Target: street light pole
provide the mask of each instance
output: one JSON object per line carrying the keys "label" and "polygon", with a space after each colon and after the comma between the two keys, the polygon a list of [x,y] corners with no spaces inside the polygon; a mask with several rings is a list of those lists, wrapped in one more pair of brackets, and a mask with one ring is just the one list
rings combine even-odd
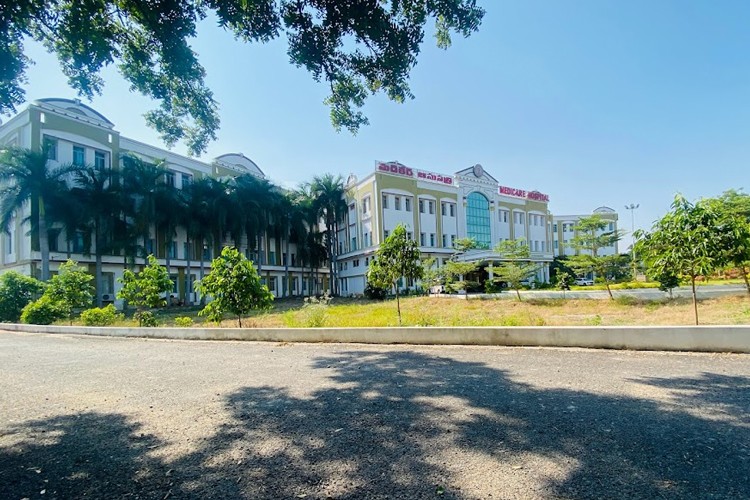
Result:
{"label": "street light pole", "polygon": [[639,204],[635,204],[631,203],[631,204],[625,206],[625,208],[631,212],[631,237],[632,241],[631,246],[632,257],[631,257],[633,268],[633,280],[635,281],[637,278],[637,274],[635,252],[635,239],[633,235],[635,231],[634,226],[634,216],[635,210],[639,208]]}

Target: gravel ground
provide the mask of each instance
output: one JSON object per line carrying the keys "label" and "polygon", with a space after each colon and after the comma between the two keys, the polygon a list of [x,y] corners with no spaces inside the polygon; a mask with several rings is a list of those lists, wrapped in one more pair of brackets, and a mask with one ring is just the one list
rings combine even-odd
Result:
{"label": "gravel ground", "polygon": [[368,346],[179,341],[0,333],[0,498],[405,498],[502,498],[750,498],[750,356],[529,348]]}

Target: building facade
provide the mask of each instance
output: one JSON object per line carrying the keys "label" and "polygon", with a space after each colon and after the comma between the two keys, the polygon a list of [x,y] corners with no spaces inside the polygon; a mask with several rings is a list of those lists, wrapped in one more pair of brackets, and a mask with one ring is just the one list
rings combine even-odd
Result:
{"label": "building facade", "polygon": [[404,224],[409,235],[417,242],[424,257],[434,257],[439,267],[455,254],[454,244],[457,239],[472,238],[477,242],[477,248],[457,257],[462,260],[473,261],[490,265],[503,259],[492,250],[501,241],[509,239],[524,239],[530,247],[532,261],[540,263],[536,279],[547,282],[549,278],[549,263],[553,260],[552,243],[552,222],[548,207],[549,197],[537,191],[530,191],[504,186],[479,164],[449,175],[410,168],[397,162],[376,162],[375,170],[360,181],[351,175],[348,181],[349,194],[347,214],[339,232],[339,255],[337,259],[337,275],[339,289],[342,295],[356,295],[364,293],[368,267],[379,245],[398,224]]}
{"label": "building facade", "polygon": [[[227,178],[245,174],[266,178],[264,172],[251,160],[240,153],[223,154],[208,163],[190,158],[122,136],[111,121],[93,109],[77,100],[52,98],[37,100],[0,127],[0,147],[14,146],[36,150],[47,147],[49,160],[52,165],[74,164],[95,166],[106,169],[127,169],[128,159],[134,157],[150,162],[162,161],[167,170],[165,182],[181,190],[195,180],[204,177]],[[260,270],[261,276],[275,296],[300,295],[311,292],[318,293],[328,288],[327,270],[324,265],[311,276],[309,268],[300,267],[296,246],[279,238],[261,238],[259,250],[243,241],[240,250],[253,259]],[[224,244],[235,244],[228,241],[206,246],[201,253],[188,247],[185,230],[179,227],[175,236],[168,242],[152,226],[148,241],[139,242],[165,266],[169,252],[169,271],[175,286],[172,297],[181,301],[196,300],[193,283],[198,279],[198,261],[202,259],[208,264],[217,248]],[[0,273],[13,269],[27,275],[40,276],[41,258],[37,242],[32,241],[29,223],[23,221],[30,216],[31,208],[28,203],[15,217],[9,232],[0,234]],[[53,225],[50,229],[50,270],[54,273],[60,264],[71,258],[86,266],[93,275],[95,243],[85,234],[76,235],[71,249],[66,244],[68,239],[61,227]],[[105,302],[114,302],[124,267],[123,255],[103,255],[103,281]],[[192,261],[191,272],[187,275],[188,255]],[[137,259],[136,269],[140,268],[142,259]]]}
{"label": "building facade", "polygon": [[[571,256],[580,253],[571,245],[577,234],[576,227],[579,221],[583,218],[590,217],[593,215],[597,215],[607,222],[607,226],[603,230],[599,231],[599,234],[618,231],[618,215],[612,208],[602,206],[596,209],[591,214],[569,215],[553,216],[553,246],[554,256]],[[613,245],[599,249],[598,256],[614,255],[619,253],[617,241]]]}

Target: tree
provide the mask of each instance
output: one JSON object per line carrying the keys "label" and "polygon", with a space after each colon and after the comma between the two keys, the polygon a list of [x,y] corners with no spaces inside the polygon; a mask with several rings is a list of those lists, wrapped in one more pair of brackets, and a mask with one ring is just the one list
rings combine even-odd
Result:
{"label": "tree", "polygon": [[457,0],[446,2],[426,2],[422,0],[405,0],[398,2],[319,0],[237,2],[232,0],[155,2],[119,2],[103,0],[98,2],[22,2],[0,12],[0,60],[5,61],[3,74],[0,78],[0,112],[8,113],[24,101],[25,72],[31,61],[24,52],[24,37],[32,37],[57,55],[69,83],[80,95],[90,98],[102,91],[104,81],[100,74],[103,67],[114,63],[133,90],[159,102],[159,108],[146,114],[146,119],[168,145],[184,139],[192,155],[204,152],[209,142],[215,139],[219,125],[218,106],[205,82],[206,73],[188,42],[197,34],[197,23],[209,15],[216,17],[218,25],[243,42],[266,42],[285,34],[289,44],[288,54],[293,65],[307,69],[315,80],[327,82],[331,92],[325,101],[330,107],[331,120],[336,129],[346,128],[353,132],[369,122],[360,110],[367,96],[382,91],[393,101],[400,102],[413,97],[408,84],[410,71],[416,65],[427,21],[434,19],[437,45],[445,49],[451,44],[451,31],[468,37],[479,28],[485,10],[476,6],[476,0]]}
{"label": "tree", "polygon": [[[165,268],[159,265],[157,259],[152,255],[148,255],[148,265],[140,272],[137,275],[128,269],[124,270],[123,277],[117,280],[124,285],[117,294],[117,297],[135,306],[140,311],[160,307],[164,305],[165,301],[162,295],[171,292],[173,288],[173,284]],[[142,321],[139,317],[139,323],[142,327]]]}
{"label": "tree", "polygon": [[723,233],[720,214],[710,205],[702,203],[693,204],[681,195],[677,195],[671,206],[670,212],[654,223],[651,232],[637,231],[635,235],[637,239],[636,249],[648,266],[651,274],[656,276],[671,273],[682,279],[689,279],[691,283],[695,322],[698,325],[698,313],[695,281],[698,276],[710,276],[723,262]]}
{"label": "tree", "polygon": [[34,300],[34,297],[42,293],[45,287],[44,284],[35,278],[23,275],[15,271],[8,271],[0,276],[0,322],[19,322],[23,308]]}
{"label": "tree", "polygon": [[503,281],[516,291],[518,300],[521,301],[520,290],[522,283],[533,275],[538,269],[538,265],[530,261],[530,250],[525,240],[506,240],[501,242],[495,247],[494,251],[502,256],[503,260],[497,269],[497,276],[496,281]]}
{"label": "tree", "polygon": [[94,288],[90,282],[95,278],[90,275],[84,267],[78,266],[78,263],[72,260],[69,260],[59,266],[58,274],[51,277],[43,295],[47,297],[54,302],[58,302],[64,305],[67,312],[67,317],[71,320],[75,310],[82,310],[91,306],[94,299]]}
{"label": "tree", "polygon": [[102,260],[104,253],[111,249],[118,207],[117,202],[119,198],[119,184],[112,181],[112,175],[111,170],[89,166],[76,171],[75,186],[71,192],[72,197],[82,206],[86,215],[89,230],[93,233],[94,239],[96,297],[96,305],[101,308],[103,301],[103,287]]}
{"label": "tree", "polygon": [[319,218],[323,220],[325,225],[325,242],[328,256],[331,293],[335,295],[337,291],[336,268],[336,259],[338,252],[338,224],[342,220],[347,209],[347,204],[345,199],[346,191],[343,178],[339,175],[326,174],[321,177],[315,176],[311,185],[311,192],[315,200],[314,207]]}
{"label": "tree", "polygon": [[[8,232],[17,212],[24,208],[27,203],[31,203],[31,216],[32,238],[36,235],[42,262],[41,278],[43,282],[49,279],[49,238],[48,227],[51,217],[47,210],[47,201],[68,189],[64,180],[67,175],[78,170],[77,166],[50,167],[46,150],[36,151],[14,147],[0,151],[0,230]],[[0,29],[0,40],[4,32]]]}
{"label": "tree", "polygon": [[415,280],[422,279],[423,269],[420,263],[420,253],[416,241],[408,238],[406,228],[403,224],[399,224],[380,246],[377,251],[373,261],[371,261],[367,276],[367,282],[373,286],[389,289],[395,288],[399,325],[401,325],[401,316],[398,281],[403,278]]}
{"label": "tree", "polygon": [[152,226],[156,217],[156,199],[158,191],[165,188],[165,181],[166,169],[162,160],[155,163],[149,163],[137,157],[126,155],[123,159],[124,166],[122,179],[123,183],[122,191],[129,199],[126,203],[125,212],[132,220],[131,232],[136,240],[130,247],[138,249],[137,239],[141,238],[142,243],[140,247],[144,265],[148,265],[148,256],[156,249],[148,247]]}
{"label": "tree", "polygon": [[435,258],[428,258],[423,261],[423,281],[429,286],[444,285],[446,291],[456,292],[465,288],[464,276],[476,270],[479,264],[475,262],[465,262],[457,260],[460,255],[472,249],[476,248],[476,241],[470,238],[457,239],[454,243],[454,252],[449,260],[445,261],[443,267],[437,267]]}
{"label": "tree", "polygon": [[252,263],[243,256],[237,249],[230,247],[225,247],[219,257],[213,260],[209,274],[197,284],[201,293],[213,298],[199,314],[207,316],[211,321],[220,322],[225,312],[231,313],[237,316],[239,328],[242,327],[241,320],[243,316],[254,310],[271,308],[273,296],[261,280]]}
{"label": "tree", "polygon": [[659,274],[653,275],[650,277],[659,283],[659,290],[669,293],[670,300],[673,298],[673,289],[680,285],[680,278],[675,274],[669,270],[662,270]]}
{"label": "tree", "polygon": [[734,190],[728,190],[719,197],[703,200],[699,203],[706,205],[719,214],[721,220],[720,225],[723,230],[723,257],[726,265],[737,269],[743,278],[748,294],[750,294],[750,281],[748,277],[748,269],[750,265],[750,195]]}
{"label": "tree", "polygon": [[619,231],[606,230],[610,222],[598,214],[579,219],[574,228],[575,236],[571,241],[571,246],[577,251],[577,255],[569,257],[570,266],[580,274],[592,273],[604,280],[610,299],[614,299],[610,286],[612,279],[612,271],[619,263],[618,256],[600,256],[600,251],[604,248],[613,246],[622,236]]}

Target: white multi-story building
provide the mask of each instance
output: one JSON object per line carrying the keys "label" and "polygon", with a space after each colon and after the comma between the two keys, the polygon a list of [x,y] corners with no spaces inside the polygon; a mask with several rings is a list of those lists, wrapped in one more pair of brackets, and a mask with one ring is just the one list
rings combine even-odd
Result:
{"label": "white multi-story building", "polygon": [[[224,178],[247,174],[265,178],[264,172],[251,160],[240,153],[224,154],[208,162],[190,158],[122,136],[111,121],[90,107],[77,100],[50,98],[35,101],[0,127],[0,146],[16,146],[39,151],[46,144],[50,163],[89,165],[107,169],[128,169],[128,158],[136,157],[148,162],[163,161],[167,170],[165,182],[181,189],[200,177]],[[261,277],[275,296],[300,295],[328,289],[328,271],[324,266],[311,277],[309,268],[302,268],[296,245],[268,235],[260,240],[260,249],[254,242],[243,241],[240,250],[253,260],[260,269]],[[165,265],[168,251],[170,259],[170,273],[174,284],[173,297],[180,300],[194,299],[193,284],[197,279],[199,259],[209,263],[223,244],[235,244],[229,241],[216,242],[203,248],[188,246],[184,229],[179,228],[171,240],[151,226],[149,238],[138,243],[158,258],[161,264]],[[25,221],[31,213],[33,203],[24,207],[22,212],[17,214],[8,233],[0,234],[0,273],[13,269],[30,276],[40,276],[41,259],[38,238],[30,236],[30,225]],[[58,224],[50,227],[50,269],[54,274],[61,263],[71,258],[88,267],[93,275],[95,244],[88,234],[75,234],[70,248],[65,244],[69,239]],[[105,302],[112,302],[120,286],[118,280],[124,269],[123,254],[103,255],[103,291]],[[189,277],[187,271],[188,254],[192,263]],[[136,268],[141,267],[142,259],[137,259]]]}
{"label": "white multi-story building", "polygon": [[[472,238],[477,242],[477,248],[462,255],[459,259],[489,264],[503,260],[492,250],[499,242],[509,239],[522,239],[528,242],[531,252],[531,260],[539,263],[538,280],[547,281],[549,277],[549,263],[553,260],[551,215],[548,209],[549,196],[536,191],[529,191],[505,186],[478,165],[446,175],[411,168],[396,162],[377,162],[374,171],[360,181],[351,175],[348,181],[349,194],[348,212],[339,234],[338,283],[341,295],[355,295],[363,293],[366,285],[367,269],[379,245],[398,224],[404,224],[410,236],[418,242],[423,256],[435,258],[438,267],[455,254],[454,244],[457,239]],[[482,272],[492,272],[492,266],[486,266]]]}
{"label": "white multi-story building", "polygon": [[[555,256],[571,256],[579,253],[572,245],[573,241],[577,234],[576,227],[578,223],[581,219],[595,215],[599,216],[607,222],[606,227],[599,231],[599,234],[611,232],[617,232],[618,215],[612,208],[602,206],[594,210],[592,214],[570,215],[555,215],[553,218],[553,250]],[[618,244],[616,241],[613,245],[599,249],[597,253],[601,256],[614,255],[619,253],[618,248]]]}

